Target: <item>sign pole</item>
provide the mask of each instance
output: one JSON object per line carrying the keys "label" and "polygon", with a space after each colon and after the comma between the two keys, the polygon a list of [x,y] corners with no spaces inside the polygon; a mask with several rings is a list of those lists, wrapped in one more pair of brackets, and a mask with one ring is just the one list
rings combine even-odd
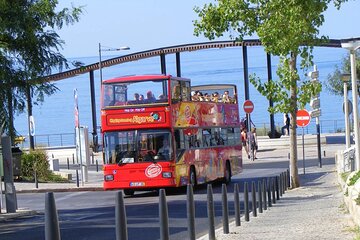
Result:
{"label": "sign pole", "polygon": [[81,140],[80,123],[79,113],[78,102],[78,92],[76,88],[74,90],[74,94],[75,110],[74,108],[75,116],[75,128],[77,132],[76,142],[76,146],[77,158],[80,158],[80,165],[81,181],[83,187],[84,185],[84,176],[82,158]]}
{"label": "sign pole", "polygon": [[316,117],[316,121],[317,135],[317,143],[318,153],[319,167],[322,168],[321,150],[321,145],[320,134],[320,130],[319,117]]}
{"label": "sign pole", "polygon": [[305,155],[304,140],[304,127],[302,127],[302,140],[303,154],[303,173],[305,176]]}

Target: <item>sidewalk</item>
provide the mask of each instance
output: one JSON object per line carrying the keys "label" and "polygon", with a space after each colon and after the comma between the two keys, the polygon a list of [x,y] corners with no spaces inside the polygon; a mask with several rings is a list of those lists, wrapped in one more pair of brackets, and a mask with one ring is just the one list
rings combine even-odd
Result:
{"label": "sidewalk", "polygon": [[[241,226],[236,227],[233,221],[230,226],[230,234],[226,235],[222,233],[223,229],[218,229],[216,233],[217,240],[252,239],[291,239],[295,240],[299,239],[337,239],[342,240],[351,239],[355,239],[356,235],[353,229],[357,229],[350,216],[343,201],[343,194],[339,185],[333,156],[336,149],[343,149],[331,145],[327,145],[322,149],[326,149],[328,158],[323,158],[323,164],[322,168],[317,167],[317,158],[313,159],[312,166],[306,168],[306,175],[302,174],[303,169],[299,167],[299,171],[301,187],[291,190],[287,190],[283,196],[271,207],[266,210],[262,213],[258,213],[257,217],[253,217],[250,212],[250,222],[245,222],[243,216],[241,219]],[[306,151],[315,153],[313,147],[308,147]],[[299,156],[299,166],[302,160],[301,152],[298,152]],[[207,239],[206,237],[201,239]]]}

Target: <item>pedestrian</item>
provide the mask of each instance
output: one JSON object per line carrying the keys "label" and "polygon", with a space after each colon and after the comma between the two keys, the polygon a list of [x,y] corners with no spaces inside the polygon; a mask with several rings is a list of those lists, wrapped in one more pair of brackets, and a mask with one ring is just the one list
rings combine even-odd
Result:
{"label": "pedestrian", "polygon": [[257,159],[256,154],[257,154],[258,146],[257,136],[256,132],[256,128],[252,128],[249,134],[248,135],[249,145],[250,151],[252,151],[253,155],[253,159],[251,160]]}
{"label": "pedestrian", "polygon": [[250,159],[249,150],[248,151],[247,136],[247,129],[245,128],[243,128],[241,132],[241,136],[242,144],[243,148],[245,148],[246,153],[248,157],[248,159]]}
{"label": "pedestrian", "polygon": [[284,124],[286,124],[282,127],[281,132],[282,130],[282,135],[285,135],[285,128],[287,132],[287,135],[289,135],[290,122],[290,118],[288,114],[286,112],[284,119]]}

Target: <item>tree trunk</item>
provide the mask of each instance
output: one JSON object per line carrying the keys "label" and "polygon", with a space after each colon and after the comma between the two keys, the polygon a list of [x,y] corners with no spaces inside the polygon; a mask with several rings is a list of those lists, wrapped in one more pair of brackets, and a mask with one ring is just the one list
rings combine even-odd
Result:
{"label": "tree trunk", "polygon": [[8,133],[11,138],[11,143],[13,147],[14,144],[16,135],[15,132],[14,124],[13,107],[12,89],[11,87],[10,89],[7,93],[7,97],[8,113]]}
{"label": "tree trunk", "polygon": [[290,103],[291,107],[290,114],[291,117],[290,122],[291,126],[290,127],[290,176],[291,188],[296,188],[300,186],[297,163],[297,143],[296,124],[297,102],[297,79],[295,75],[296,67],[296,59],[297,55],[295,53],[291,53],[290,69],[292,74],[291,80],[290,95]]}

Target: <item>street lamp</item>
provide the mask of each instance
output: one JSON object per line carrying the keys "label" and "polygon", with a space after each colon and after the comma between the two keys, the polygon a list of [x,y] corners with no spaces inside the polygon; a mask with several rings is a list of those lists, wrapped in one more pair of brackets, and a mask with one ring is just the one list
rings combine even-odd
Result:
{"label": "street lamp", "polygon": [[107,46],[105,49],[103,45],[102,47],[100,42],[99,44],[99,48],[98,46],[99,54],[99,63],[100,79],[102,85],[102,60],[101,56],[102,58],[101,52],[106,51],[118,51],[125,50],[129,50],[131,49],[127,46],[122,47],[118,48],[108,48]]}
{"label": "street lamp", "polygon": [[359,143],[360,145],[359,128],[358,103],[358,90],[357,83],[355,59],[355,52],[359,47],[360,49],[360,39],[355,39],[357,40],[351,40],[347,42],[342,42],[341,44],[342,48],[348,49],[350,52],[351,72],[352,92],[352,96],[353,102],[352,100],[353,108],[354,124],[355,142],[356,170],[360,170],[360,150]]}
{"label": "street lamp", "polygon": [[345,125],[346,143],[346,149],[350,148],[350,135],[349,116],[349,108],[348,95],[347,97],[348,91],[348,86],[347,86],[350,79],[350,74],[341,74],[341,77],[340,77],[344,84],[344,105],[343,103],[345,118]]}

